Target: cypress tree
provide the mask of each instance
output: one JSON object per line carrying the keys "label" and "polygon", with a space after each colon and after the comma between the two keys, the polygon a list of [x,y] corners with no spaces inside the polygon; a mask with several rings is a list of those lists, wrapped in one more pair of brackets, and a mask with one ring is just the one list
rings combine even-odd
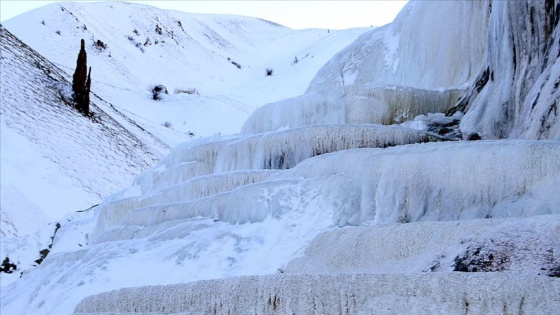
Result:
{"label": "cypress tree", "polygon": [[[76,104],[76,108],[85,115],[89,115],[89,89],[91,82],[90,76],[88,75],[87,60],[87,55],[85,49],[85,42],[83,38],[81,41],[81,48],[78,56],[76,69],[73,78],[72,89],[74,93],[74,97]],[[91,72],[91,66],[90,68],[90,74]]]}

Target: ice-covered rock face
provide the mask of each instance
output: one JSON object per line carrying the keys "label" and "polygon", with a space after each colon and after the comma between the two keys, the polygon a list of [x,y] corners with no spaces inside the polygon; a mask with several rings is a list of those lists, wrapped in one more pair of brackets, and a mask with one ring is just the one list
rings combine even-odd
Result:
{"label": "ice-covered rock face", "polygon": [[478,78],[468,92],[458,104],[459,110],[468,110],[461,123],[461,129],[464,135],[479,133],[484,138],[560,139],[560,122],[558,109],[560,96],[560,1],[492,1],[487,39],[487,50],[483,66]]}
{"label": "ice-covered rock face", "polygon": [[310,85],[306,93],[325,93],[338,87],[350,85],[388,85],[407,86],[426,89],[433,89],[459,87],[467,83],[478,71],[482,62],[486,45],[486,34],[489,12],[489,1],[412,2],[402,10],[393,23],[371,31],[363,35],[329,61],[317,74]]}

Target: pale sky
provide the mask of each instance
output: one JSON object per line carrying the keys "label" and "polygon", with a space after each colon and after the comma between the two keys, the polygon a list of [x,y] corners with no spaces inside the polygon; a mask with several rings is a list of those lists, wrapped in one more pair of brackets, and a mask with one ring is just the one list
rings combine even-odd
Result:
{"label": "pale sky", "polygon": [[[391,22],[407,1],[395,0],[357,1],[253,1],[126,1],[130,2],[136,2],[161,8],[194,13],[234,14],[262,18],[295,29],[313,28],[334,29],[344,29],[356,27],[375,26],[380,26]],[[27,11],[52,3],[62,1],[44,1],[0,0],[0,21],[4,21]]]}

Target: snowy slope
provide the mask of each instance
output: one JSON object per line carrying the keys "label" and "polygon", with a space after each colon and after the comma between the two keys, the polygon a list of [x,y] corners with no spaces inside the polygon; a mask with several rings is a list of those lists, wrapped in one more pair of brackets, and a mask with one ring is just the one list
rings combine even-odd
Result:
{"label": "snowy slope", "polygon": [[[259,19],[238,16],[190,14],[163,10],[148,6],[122,2],[72,3],[67,2],[43,7],[5,22],[6,28],[68,73],[73,72],[80,39],[86,39],[89,62],[93,69],[92,86],[96,93],[116,106],[149,131],[155,134],[172,146],[195,137],[237,133],[243,122],[254,109],[264,104],[303,93],[318,69],[336,53],[368,29],[364,28],[339,31],[313,29],[297,31]],[[170,94],[158,102],[152,100],[149,86],[163,84]],[[174,94],[175,89],[184,90],[196,89],[198,94]],[[100,49],[94,43],[100,39],[108,48]],[[266,68],[274,69],[274,74],[268,78],[265,73]],[[172,123],[169,129],[161,126],[166,122]]]}
{"label": "snowy slope", "polygon": [[[31,247],[28,242],[17,240],[3,240],[3,256],[21,256],[21,264],[30,266],[40,250],[49,244],[54,228],[45,224],[61,219],[67,213],[88,208],[129,183],[135,174],[151,165],[169,151],[169,146],[206,135],[238,132],[242,122],[253,109],[266,102],[302,92],[318,68],[334,54],[367,29],[330,32],[323,30],[294,31],[266,21],[245,17],[186,14],[126,3],[65,3],[47,6],[11,20],[5,24],[27,43],[44,54],[66,73],[61,71],[38,55],[16,39],[3,40],[2,83],[2,235],[24,235],[40,229],[40,236],[30,235],[33,250],[29,254],[19,249]],[[88,63],[93,69],[94,112],[105,110],[128,130],[113,131],[73,143],[75,137],[47,124],[22,123],[19,118],[67,122],[65,117],[42,116],[41,106],[52,103],[62,107],[58,90],[67,90],[65,78],[69,79],[74,71],[80,38],[87,40]],[[37,89],[48,91],[45,101],[26,87],[30,76],[39,75],[33,65],[35,59],[43,60],[37,66],[49,75],[56,73],[56,81],[42,77],[33,81]],[[170,93],[157,102],[152,100],[149,85],[166,84]],[[140,152],[128,151],[125,147],[111,150],[117,152],[114,158],[101,143],[109,141],[108,148],[115,144],[133,144]],[[37,111],[21,113],[19,100],[31,98]],[[173,94],[175,89],[197,89],[196,94]],[[104,162],[120,157],[121,152],[127,157],[126,166],[120,165],[125,161]],[[264,69],[274,67],[276,75],[266,78]],[[116,133],[128,138],[98,140]],[[8,52],[28,57],[16,62]],[[106,49],[94,44],[100,38]],[[64,144],[70,149],[60,151],[57,147]],[[232,62],[242,65],[239,70]],[[161,35],[156,29],[161,26]]]}
{"label": "snowy slope", "polygon": [[[115,112],[96,96],[92,98],[92,110],[95,114],[95,121],[84,117],[65,102],[65,95],[70,95],[71,85],[60,70],[1,27],[1,83],[0,88],[2,97],[1,118],[1,143],[2,147],[1,168],[2,237],[31,233],[51,222],[59,219],[67,213],[88,208],[98,203],[109,195],[123,188],[142,170],[158,162],[168,147]],[[105,111],[112,112],[110,116]]]}
{"label": "snowy slope", "polygon": [[[439,5],[429,2],[411,2],[391,25],[367,33],[318,72],[307,94],[262,106],[248,118],[241,134],[207,137],[182,143],[157,165],[137,176],[130,187],[109,197],[94,209],[67,217],[57,233],[50,253],[38,268],[27,268],[21,279],[8,278],[11,284],[2,288],[2,312],[34,314],[165,313],[311,313],[466,313],[499,312],[553,314],[559,305],[560,287],[560,142],[544,133],[524,139],[442,142],[442,137],[425,131],[372,124],[401,122],[423,113],[422,119],[448,121],[430,111],[444,112],[472,94],[487,59],[502,56],[495,46],[508,41],[524,21],[520,12],[494,2],[453,1]],[[375,36],[385,37],[389,29],[398,37],[421,39],[418,53],[404,40],[371,54],[393,66],[377,65],[359,52]],[[362,65],[364,69],[348,84],[326,80],[341,62],[348,66]],[[535,64],[547,64],[556,44],[548,46],[544,52],[527,50]],[[534,15],[557,29],[560,4],[555,0],[552,15]],[[376,81],[377,75],[406,74],[407,66],[412,70],[395,82]],[[431,46],[437,43],[441,31],[441,46],[450,47],[464,59]],[[529,12],[542,10],[542,1],[526,2]],[[497,34],[489,30],[497,25],[518,25]],[[524,110],[526,121],[539,120],[540,115]],[[9,248],[17,246],[21,240],[11,240]],[[518,89],[519,96],[534,90]],[[431,59],[429,53],[436,53],[439,59]],[[508,94],[510,89],[495,90]]]}

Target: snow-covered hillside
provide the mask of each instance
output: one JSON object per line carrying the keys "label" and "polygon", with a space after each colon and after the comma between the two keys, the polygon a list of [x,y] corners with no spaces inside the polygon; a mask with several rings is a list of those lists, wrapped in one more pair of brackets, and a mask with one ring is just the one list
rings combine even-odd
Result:
{"label": "snow-covered hillside", "polygon": [[[20,279],[9,278],[11,285],[2,287],[1,312],[35,314],[277,313],[281,314],[428,313],[464,314],[475,313],[554,314],[560,306],[560,140],[556,135],[560,22],[560,1],[488,1],[410,2],[392,24],[366,33],[324,65],[302,95],[272,101],[254,111],[238,134],[204,137],[177,145],[163,161],[137,176],[130,187],[105,199],[96,208],[64,218],[47,258],[37,268],[27,268]],[[531,132],[515,132],[538,121],[546,128],[524,129]],[[7,249],[30,242],[24,238],[12,240]],[[480,141],[444,141],[463,137]]]}
{"label": "snow-covered hillside", "polygon": [[92,99],[92,109],[95,119],[89,119],[77,112],[68,102],[72,84],[65,79],[65,74],[2,27],[0,29],[2,58],[0,62],[1,72],[0,94],[2,99],[1,114],[1,228],[2,237],[26,235],[46,226],[50,222],[61,219],[67,213],[91,207],[129,184],[133,177],[144,169],[157,163],[169,148],[155,137],[141,129],[120,113],[115,111],[103,100],[95,96]]}
{"label": "snow-covered hillside", "polygon": [[[79,43],[82,38],[87,41],[88,61],[93,70],[92,90],[121,110],[147,130],[159,136],[169,145],[174,146],[189,139],[212,135],[237,133],[247,116],[261,105],[303,93],[316,72],[336,53],[369,28],[334,31],[315,29],[297,31],[260,19],[237,16],[192,14],[164,10],[144,5],[121,2],[86,2],[78,3],[64,2],[43,7],[6,21],[4,26],[22,40],[68,73],[73,73]],[[170,93],[158,102],[151,99],[150,86],[163,84]],[[266,76],[266,69],[273,69],[273,76]],[[97,46],[98,39],[106,48]],[[162,127],[167,121],[170,128]],[[192,93],[176,93],[180,91]]]}

